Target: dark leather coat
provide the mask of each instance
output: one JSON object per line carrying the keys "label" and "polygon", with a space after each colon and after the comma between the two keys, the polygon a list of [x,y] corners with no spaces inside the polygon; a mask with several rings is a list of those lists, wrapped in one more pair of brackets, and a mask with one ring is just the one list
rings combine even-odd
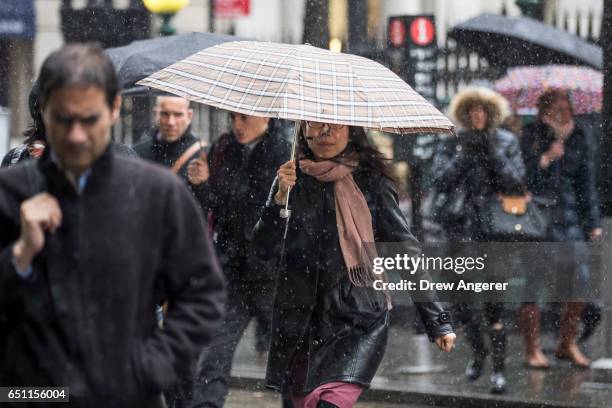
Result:
{"label": "dark leather coat", "polygon": [[[527,187],[535,194],[549,198],[556,203],[555,207],[551,212],[554,224],[559,227],[555,230],[588,230],[601,226],[598,194],[596,186],[594,164],[587,143],[586,136],[580,128],[576,127],[565,143],[565,153],[563,158],[554,162],[546,169],[540,169],[539,162],[542,154],[547,151],[554,140],[553,130],[539,121],[525,127],[521,141],[521,145],[527,169]],[[555,240],[566,240],[560,236],[551,238]]]}
{"label": "dark leather coat", "polygon": [[[322,183],[298,170],[298,181],[290,194],[293,214],[290,221],[284,259],[279,272],[271,342],[266,379],[267,386],[278,389],[287,387],[292,380],[291,365],[296,355],[308,351],[306,378],[298,382],[302,391],[307,392],[322,384],[333,381],[342,381],[368,386],[382,360],[387,340],[389,317],[384,293],[369,287],[355,287],[348,279],[337,232],[333,183]],[[375,242],[403,242],[411,249],[418,245],[398,207],[397,197],[391,185],[380,175],[368,170],[358,170],[352,175],[365,197],[372,215]],[[279,215],[280,207],[273,202],[272,195],[276,190],[274,186],[263,214],[254,231],[253,244],[258,255],[267,258],[278,254],[286,222]],[[425,302],[416,304],[432,340],[452,331],[451,325],[438,323],[438,315],[443,309],[437,302]]]}

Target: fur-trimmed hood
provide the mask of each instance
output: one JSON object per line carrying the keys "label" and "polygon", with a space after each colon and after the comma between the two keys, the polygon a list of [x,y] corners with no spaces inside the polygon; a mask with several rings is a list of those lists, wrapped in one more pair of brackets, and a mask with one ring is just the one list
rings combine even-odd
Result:
{"label": "fur-trimmed hood", "polygon": [[498,127],[510,113],[509,105],[506,99],[501,95],[493,90],[483,87],[470,87],[464,89],[455,95],[450,104],[449,109],[449,113],[452,119],[461,129],[465,130],[470,129],[468,113],[471,108],[475,105],[482,105],[486,111],[488,119],[487,124],[486,131],[489,132]]}

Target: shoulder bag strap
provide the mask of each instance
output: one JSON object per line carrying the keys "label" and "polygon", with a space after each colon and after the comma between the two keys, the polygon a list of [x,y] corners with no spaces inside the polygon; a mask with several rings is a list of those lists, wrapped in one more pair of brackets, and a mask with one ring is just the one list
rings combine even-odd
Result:
{"label": "shoulder bag strap", "polygon": [[171,171],[176,174],[180,171],[180,170],[186,163],[200,148],[204,147],[204,143],[200,141],[197,141],[186,150],[183,153],[177,160],[171,168]]}

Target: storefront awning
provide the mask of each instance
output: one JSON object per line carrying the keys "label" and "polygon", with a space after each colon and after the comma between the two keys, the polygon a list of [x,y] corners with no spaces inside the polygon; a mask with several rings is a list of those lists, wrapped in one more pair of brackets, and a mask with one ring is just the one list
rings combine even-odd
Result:
{"label": "storefront awning", "polygon": [[0,38],[26,38],[33,39],[35,35],[35,14],[33,0],[0,0]]}

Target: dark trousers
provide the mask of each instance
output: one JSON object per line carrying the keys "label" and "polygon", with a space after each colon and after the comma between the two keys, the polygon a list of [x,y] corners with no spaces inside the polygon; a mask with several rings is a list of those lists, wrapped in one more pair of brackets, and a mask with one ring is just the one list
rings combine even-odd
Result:
{"label": "dark trousers", "polygon": [[193,408],[222,408],[229,389],[228,383],[233,359],[236,348],[251,319],[257,317],[261,323],[268,327],[268,333],[271,326],[275,282],[271,281],[249,281],[230,282],[226,307],[226,314],[223,322],[219,330],[213,337],[210,344],[202,353],[199,360],[193,391],[192,401],[190,405]]}
{"label": "dark trousers", "polygon": [[464,325],[465,333],[476,359],[484,359],[489,352],[485,342],[482,327],[483,320],[486,321],[491,342],[493,366],[495,372],[502,372],[505,368],[506,341],[506,333],[503,325],[500,330],[496,330],[492,327],[497,323],[502,323],[501,316],[504,310],[504,304],[496,302],[484,302],[484,311],[477,305],[470,303],[459,303],[455,305],[455,317],[460,323]]}

